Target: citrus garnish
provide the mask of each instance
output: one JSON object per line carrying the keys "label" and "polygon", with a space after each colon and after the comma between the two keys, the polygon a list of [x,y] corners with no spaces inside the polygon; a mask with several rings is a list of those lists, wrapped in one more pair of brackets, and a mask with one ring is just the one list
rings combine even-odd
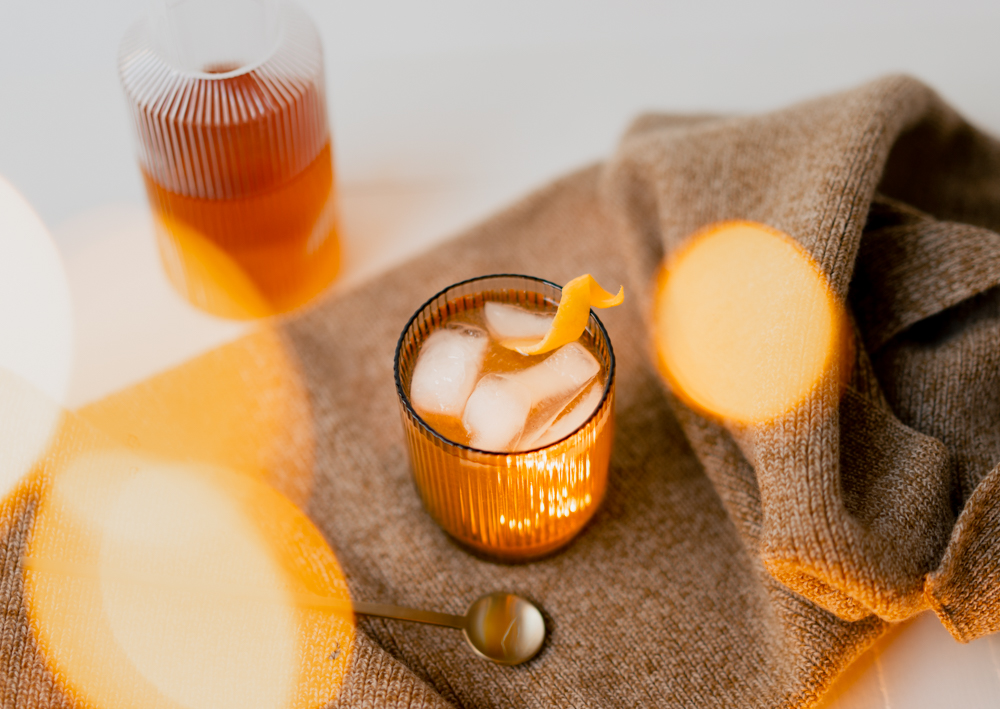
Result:
{"label": "citrus garnish", "polygon": [[562,289],[562,294],[556,314],[549,329],[540,341],[530,346],[518,346],[512,348],[524,355],[533,355],[548,352],[578,339],[587,327],[591,307],[604,309],[620,305],[624,299],[624,291],[623,287],[614,295],[603,289],[590,274],[584,274],[568,282]]}

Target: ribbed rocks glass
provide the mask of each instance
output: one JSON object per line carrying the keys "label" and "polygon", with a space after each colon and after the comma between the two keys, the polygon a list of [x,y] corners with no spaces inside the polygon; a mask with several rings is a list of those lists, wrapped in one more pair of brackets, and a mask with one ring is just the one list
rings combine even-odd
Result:
{"label": "ribbed rocks glass", "polygon": [[488,299],[535,309],[554,309],[562,289],[546,280],[520,275],[492,275],[457,283],[432,297],[410,318],[398,342],[395,358],[395,380],[415,485],[429,514],[451,537],[472,550],[503,561],[524,561],[543,556],[567,544],[578,534],[598,509],[606,490],[613,435],[613,420],[615,357],[605,329],[592,310],[584,338],[599,360],[606,378],[599,405],[583,425],[563,439],[539,449],[513,453],[496,453],[479,450],[451,441],[432,429],[415,411],[408,394],[420,346],[431,333],[459,310],[481,308]]}

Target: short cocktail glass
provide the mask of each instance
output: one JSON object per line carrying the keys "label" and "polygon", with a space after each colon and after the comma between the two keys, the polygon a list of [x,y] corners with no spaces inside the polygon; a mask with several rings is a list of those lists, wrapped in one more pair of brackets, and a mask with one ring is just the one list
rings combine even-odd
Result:
{"label": "short cocktail glass", "polygon": [[598,405],[584,423],[562,439],[536,449],[506,453],[484,451],[450,440],[430,426],[416,411],[409,397],[411,381],[421,345],[430,335],[458,313],[483,307],[486,301],[500,301],[532,310],[555,312],[561,293],[560,286],[537,278],[518,275],[492,275],[460,282],[436,294],[413,315],[400,337],[395,356],[395,380],[415,483],[428,514],[453,538],[472,550],[503,561],[523,561],[543,556],[569,543],[583,528],[600,506],[605,494],[612,443],[615,359],[607,332],[592,310],[581,341],[601,364],[603,387]]}

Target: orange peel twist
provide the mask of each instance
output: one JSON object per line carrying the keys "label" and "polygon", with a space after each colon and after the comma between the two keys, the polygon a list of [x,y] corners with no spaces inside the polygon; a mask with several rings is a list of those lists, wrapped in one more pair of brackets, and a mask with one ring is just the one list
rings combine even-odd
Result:
{"label": "orange peel twist", "polygon": [[602,288],[590,274],[584,274],[568,282],[562,289],[562,294],[556,314],[548,331],[540,341],[531,346],[513,348],[525,356],[546,353],[578,339],[583,333],[587,325],[591,308],[610,308],[622,304],[624,300],[624,290],[622,286],[614,296]]}

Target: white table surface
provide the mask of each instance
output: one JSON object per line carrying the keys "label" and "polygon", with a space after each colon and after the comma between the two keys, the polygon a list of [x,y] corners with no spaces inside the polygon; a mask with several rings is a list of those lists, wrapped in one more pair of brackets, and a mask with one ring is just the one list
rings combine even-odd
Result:
{"label": "white table surface", "polygon": [[[642,110],[756,112],[856,84],[887,72],[905,71],[925,80],[975,123],[1000,135],[1000,1],[986,0],[811,3],[791,0],[678,2],[519,0],[491,3],[452,0],[304,1],[323,37],[344,224],[345,272],[336,288],[346,289],[440,241],[552,177],[609,154],[629,118]],[[51,229],[67,269],[75,319],[75,364],[63,404],[77,407],[239,336],[248,326],[216,319],[192,310],[171,291],[159,269],[115,63],[119,38],[146,7],[144,0],[0,0],[0,173],[19,189]],[[961,645],[954,642],[932,614],[924,614],[890,634],[858,661],[837,685],[827,706],[842,709],[1000,708],[1000,636]]]}

